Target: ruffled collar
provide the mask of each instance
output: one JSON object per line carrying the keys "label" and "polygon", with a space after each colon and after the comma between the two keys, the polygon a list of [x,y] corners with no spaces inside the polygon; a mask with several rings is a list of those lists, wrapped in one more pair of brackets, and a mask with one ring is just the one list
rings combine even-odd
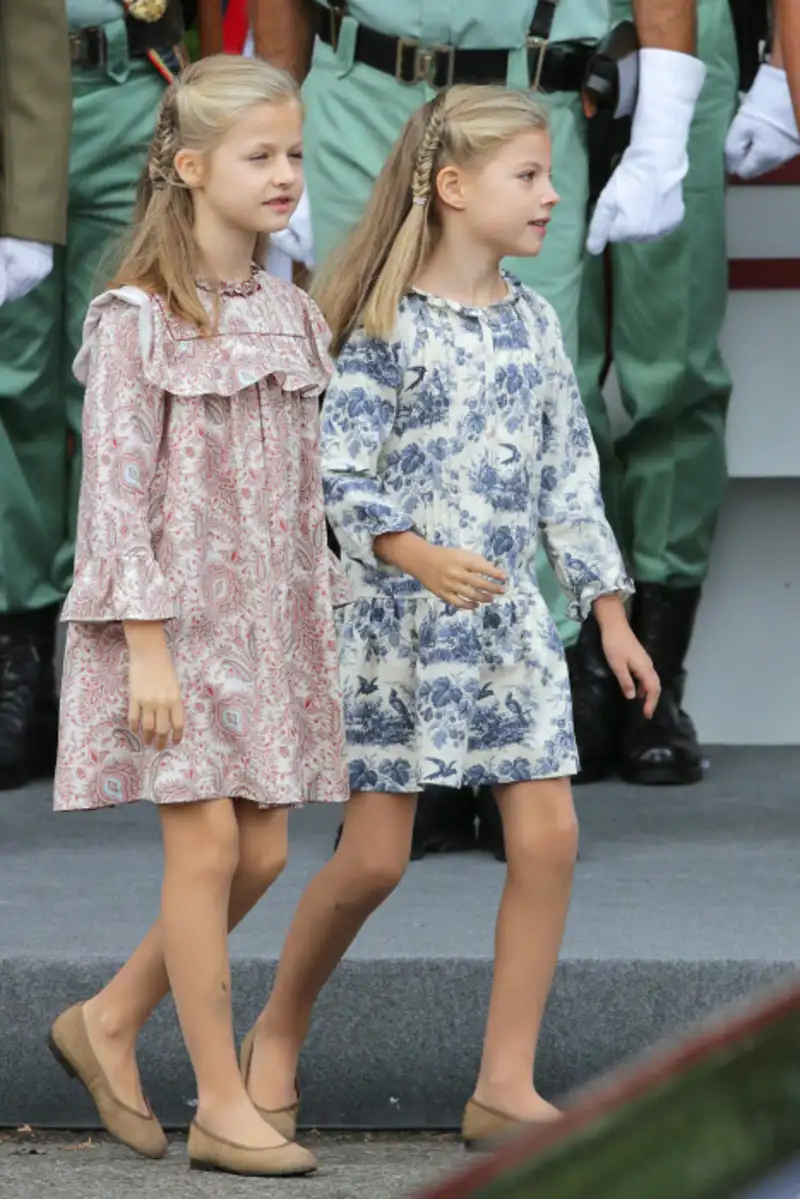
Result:
{"label": "ruffled collar", "polygon": [[484,306],[469,305],[437,295],[415,286],[410,287],[410,294],[420,296],[431,306],[450,309],[468,316],[479,316],[494,312],[518,301],[522,291],[522,285],[519,279],[509,271],[501,270],[501,276],[507,287],[507,294],[500,299]]}
{"label": "ruffled collar", "polygon": [[261,288],[260,269],[256,264],[252,264],[249,279],[238,281],[217,281],[198,278],[197,283],[198,289],[209,294],[215,294],[230,297],[240,296],[247,297],[256,294]]}

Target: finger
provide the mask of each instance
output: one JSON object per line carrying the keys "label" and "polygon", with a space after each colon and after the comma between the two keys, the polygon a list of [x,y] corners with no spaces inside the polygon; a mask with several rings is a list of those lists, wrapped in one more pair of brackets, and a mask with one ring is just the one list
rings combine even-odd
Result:
{"label": "finger", "polygon": [[505,573],[486,559],[480,555],[474,554],[467,554],[462,564],[463,570],[470,574],[480,574],[499,581],[505,581],[506,577]]}
{"label": "finger", "polygon": [[588,232],[586,247],[589,253],[593,255],[599,255],[604,251],[609,240],[611,229],[617,210],[617,206],[613,196],[615,189],[613,176],[598,199]]}
{"label": "finger", "polygon": [[158,751],[166,748],[170,727],[170,708],[166,705],[159,705],[156,710],[155,717],[155,745]]}
{"label": "finger", "polygon": [[185,714],[183,702],[179,701],[171,707],[171,720],[173,735],[173,744],[176,745],[180,743],[183,737],[185,722]]}
{"label": "finger", "polygon": [[646,718],[651,719],[655,713],[659,702],[661,691],[661,686],[659,678],[653,670],[642,682],[645,701],[643,711]]}
{"label": "finger", "polygon": [[500,596],[504,595],[506,589],[504,584],[497,582],[493,582],[471,571],[466,574],[465,582],[479,593],[486,594],[493,596]]}
{"label": "finger", "polygon": [[451,592],[446,597],[446,601],[456,608],[474,610],[478,606],[477,602],[456,592]]}
{"label": "finger", "polygon": [[139,731],[140,711],[140,706],[138,702],[131,698],[129,705],[128,722],[129,731],[137,735]]}
{"label": "finger", "polygon": [[621,689],[626,699],[634,699],[636,696],[636,685],[629,669],[627,661],[619,665],[612,664],[612,669],[619,683]]}
{"label": "finger", "polygon": [[141,723],[143,739],[146,744],[151,744],[155,735],[156,717],[155,707],[151,704],[142,704],[142,710]]}

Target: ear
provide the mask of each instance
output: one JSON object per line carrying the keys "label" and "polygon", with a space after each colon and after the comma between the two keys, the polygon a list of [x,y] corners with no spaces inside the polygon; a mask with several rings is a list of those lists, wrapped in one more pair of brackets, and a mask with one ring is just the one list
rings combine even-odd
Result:
{"label": "ear", "polygon": [[465,206],[466,202],[462,172],[454,164],[443,167],[438,173],[435,182],[435,192],[441,203],[457,210],[462,210]]}
{"label": "ear", "polygon": [[175,170],[178,176],[187,188],[197,188],[202,185],[204,178],[204,166],[202,156],[196,151],[183,148],[177,152],[174,161]]}

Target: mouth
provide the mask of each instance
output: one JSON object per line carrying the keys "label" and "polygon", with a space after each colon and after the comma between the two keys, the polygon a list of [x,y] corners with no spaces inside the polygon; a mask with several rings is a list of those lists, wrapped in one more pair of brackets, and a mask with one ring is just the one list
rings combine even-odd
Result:
{"label": "mouth", "polygon": [[541,219],[535,220],[528,222],[531,226],[543,229],[546,229],[547,225],[549,224],[550,218],[543,218]]}
{"label": "mouth", "polygon": [[281,197],[276,197],[268,201],[264,202],[265,206],[272,208],[279,211],[284,211],[294,203],[293,199],[289,196],[283,196]]}

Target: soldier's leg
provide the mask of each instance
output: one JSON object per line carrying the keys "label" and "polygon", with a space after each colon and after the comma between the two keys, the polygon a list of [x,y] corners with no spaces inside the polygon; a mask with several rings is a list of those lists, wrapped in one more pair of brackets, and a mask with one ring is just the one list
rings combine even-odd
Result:
{"label": "soldier's leg", "polygon": [[621,504],[625,543],[638,589],[633,611],[634,626],[654,660],[663,682],[663,695],[653,722],[643,721],[638,704],[627,704],[622,771],[631,782],[670,783],[697,781],[702,776],[700,752],[691,722],[681,710],[683,667],[726,483],[725,420],[732,383],[717,348],[727,299],[723,143],[736,103],[738,68],[728,0],[701,0],[699,7],[699,51],[709,71],[697,108],[690,139],[690,172],[685,184],[686,217],[679,231],[661,242],[614,248],[614,354],[625,406],[632,423],[617,446],[623,470]]}
{"label": "soldier's leg", "polygon": [[66,470],[66,430],[59,384],[63,348],[62,327],[64,251],[56,248],[53,273],[30,295],[0,308],[0,478],[0,790],[23,785],[33,777],[46,777],[54,768],[57,737],[57,717],[52,688],[52,632],[61,595],[51,580],[52,563],[60,538]]}
{"label": "soldier's leg", "polygon": [[166,84],[149,63],[131,62],[129,76],[122,82],[115,82],[101,68],[80,72],[74,83],[73,148],[71,158],[70,222],[65,275],[65,352],[62,363],[61,392],[72,449],[60,541],[53,573],[54,583],[63,597],[71,584],[81,465],[81,430],[83,390],[72,374],[72,363],[82,342],[82,327],[90,301],[107,285],[114,271],[120,244],[130,226],[136,186],[154,129],[157,110]]}

